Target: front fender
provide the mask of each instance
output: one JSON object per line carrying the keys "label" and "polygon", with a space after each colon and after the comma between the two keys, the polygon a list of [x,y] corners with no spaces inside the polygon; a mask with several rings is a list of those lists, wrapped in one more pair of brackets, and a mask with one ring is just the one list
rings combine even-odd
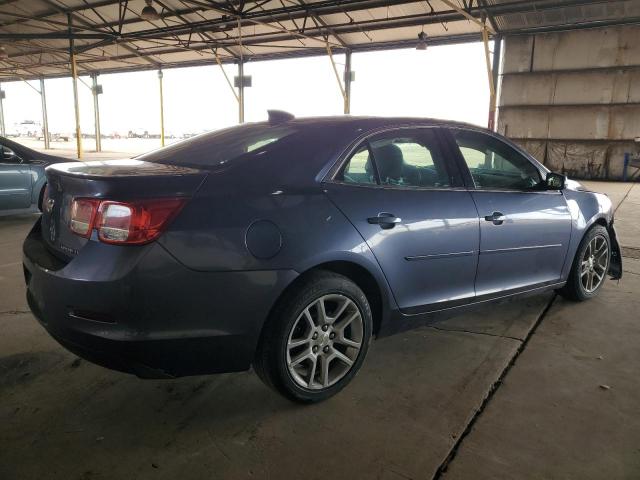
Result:
{"label": "front fender", "polygon": [[608,228],[608,232],[610,237],[611,243],[611,256],[608,274],[612,279],[617,280],[621,279],[623,275],[622,264],[622,258],[620,246],[617,238],[617,234],[614,226],[612,221]]}
{"label": "front fender", "polygon": [[577,250],[586,232],[596,223],[600,223],[606,226],[611,240],[612,255],[609,273],[614,279],[622,278],[621,253],[613,223],[613,204],[607,195],[595,192],[567,189],[564,193],[572,218],[572,232],[568,251],[562,273],[562,279],[567,280]]}

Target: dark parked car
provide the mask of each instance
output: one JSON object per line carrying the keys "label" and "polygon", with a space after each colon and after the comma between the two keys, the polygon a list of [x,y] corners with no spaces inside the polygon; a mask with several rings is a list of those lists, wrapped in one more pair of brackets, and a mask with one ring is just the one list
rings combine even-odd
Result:
{"label": "dark parked car", "polygon": [[622,271],[610,200],[550,171],[504,137],[473,126],[433,120],[364,118],[295,119],[282,112],[271,112],[270,121],[205,134],[130,160],[60,164],[46,169],[50,186],[45,210],[24,243],[24,267],[30,308],[49,333],[71,351],[98,364],[150,378],[248,370],[251,364],[266,383],[293,400],[309,402],[325,399],[343,388],[361,367],[371,338],[417,325],[470,304],[552,289],[579,301],[597,294],[607,274],[619,279]]}
{"label": "dark parked car", "polygon": [[62,162],[69,162],[69,159],[43,154],[0,136],[0,215],[36,212],[41,207],[46,183],[45,168],[50,164]]}

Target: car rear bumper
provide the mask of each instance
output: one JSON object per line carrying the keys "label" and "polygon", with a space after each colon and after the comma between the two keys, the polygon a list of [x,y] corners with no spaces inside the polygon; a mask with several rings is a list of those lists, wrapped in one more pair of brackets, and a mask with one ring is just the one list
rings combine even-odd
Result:
{"label": "car rear bumper", "polygon": [[39,221],[24,242],[23,257],[28,303],[35,316],[48,332],[64,347],[83,358],[108,368],[135,374],[144,378],[159,378],[246,370],[251,365],[262,326],[275,300],[297,274],[293,271],[197,272],[183,266],[158,244],[136,247],[115,247],[91,241],[67,264],[57,261],[41,241]]}

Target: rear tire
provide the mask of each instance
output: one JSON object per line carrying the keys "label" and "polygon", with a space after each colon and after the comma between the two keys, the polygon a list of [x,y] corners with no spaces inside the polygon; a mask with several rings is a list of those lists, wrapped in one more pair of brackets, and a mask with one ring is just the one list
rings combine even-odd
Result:
{"label": "rear tire", "polygon": [[557,292],[567,299],[575,301],[584,301],[595,297],[604,284],[609,267],[611,251],[611,243],[607,229],[601,225],[596,225],[587,231],[582,240],[576,253],[566,285]]}
{"label": "rear tire", "polygon": [[264,327],[254,362],[254,369],[264,383],[291,400],[302,403],[312,403],[322,401],[336,394],[349,383],[359,370],[367,353],[372,331],[372,314],[367,298],[360,288],[347,277],[329,271],[315,271],[307,275],[281,299]]}

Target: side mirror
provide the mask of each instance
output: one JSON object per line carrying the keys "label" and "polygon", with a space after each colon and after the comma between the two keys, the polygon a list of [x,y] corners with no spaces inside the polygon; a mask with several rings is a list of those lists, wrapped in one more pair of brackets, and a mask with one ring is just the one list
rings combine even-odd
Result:
{"label": "side mirror", "polygon": [[549,172],[545,180],[545,186],[547,190],[561,190],[565,188],[566,180],[566,176],[564,175],[552,172]]}
{"label": "side mirror", "polygon": [[1,159],[6,162],[16,163],[20,163],[20,159],[17,156],[14,151],[6,147],[2,147]]}

